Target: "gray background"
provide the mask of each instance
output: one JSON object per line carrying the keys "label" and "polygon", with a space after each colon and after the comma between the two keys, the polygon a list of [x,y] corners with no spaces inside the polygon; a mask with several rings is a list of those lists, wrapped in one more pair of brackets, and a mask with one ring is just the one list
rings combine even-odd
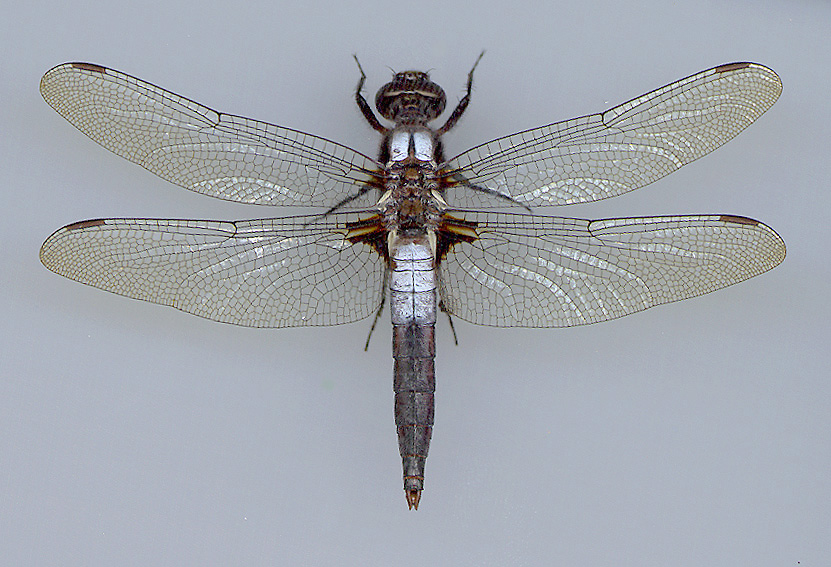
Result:
{"label": "gray background", "polygon": [[[255,2],[226,7],[197,1],[131,5],[108,2],[21,3],[3,16],[0,107],[2,342],[0,405],[0,563],[8,565],[510,565],[765,566],[828,565],[831,498],[831,362],[828,326],[830,163],[828,152],[831,8],[827,2],[754,2],[578,2]],[[222,110],[298,128],[374,153],[377,141],[353,105],[357,52],[368,74],[368,95],[390,78],[390,69],[430,69],[453,103],[462,95],[465,75],[482,47],[488,50],[477,72],[473,104],[460,126],[446,139],[450,155],[497,136],[603,109],[712,65],[739,60],[763,62],[781,74],[784,95],[768,114],[724,148],[650,187],[609,201],[551,212],[584,217],[731,212],[758,218],[774,227],[788,243],[788,258],[774,271],[727,290],[600,325],[560,330],[491,329],[457,323],[461,346],[454,348],[445,322],[439,328],[437,419],[421,511],[406,511],[392,415],[390,332],[386,323],[363,353],[369,322],[336,328],[257,330],[232,327],[102,292],[53,275],[37,262],[38,246],[53,230],[70,222],[107,215],[233,219],[281,214],[277,210],[224,203],[184,191],[99,148],[48,108],[37,91],[40,75],[63,61],[92,61],[122,70]]]}

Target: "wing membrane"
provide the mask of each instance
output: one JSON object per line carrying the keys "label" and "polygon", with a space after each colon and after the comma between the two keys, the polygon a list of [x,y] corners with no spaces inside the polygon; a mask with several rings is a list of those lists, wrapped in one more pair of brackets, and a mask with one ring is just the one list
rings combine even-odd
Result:
{"label": "wing membrane", "polygon": [[345,237],[347,220],[358,220],[355,214],[332,214],[325,218],[306,216],[233,222],[149,219],[101,219],[72,224],[57,231],[43,243],[40,255],[42,263],[52,271],[85,284],[130,297],[170,306],[208,319],[252,327],[275,327],[333,325],[357,321],[376,311],[381,302],[385,267],[379,255],[365,244],[349,244]]}
{"label": "wing membrane", "polygon": [[562,327],[593,323],[620,317],[657,305],[700,295],[734,284],[772,269],[785,258],[785,243],[772,229],[755,220],[727,215],[630,218],[587,220],[529,215],[463,212],[464,219],[478,223],[479,240],[455,245],[440,266],[441,292],[445,306],[451,314],[473,323],[493,326]]}
{"label": "wing membrane", "polygon": [[[251,204],[329,207],[356,193],[378,167],[372,159],[337,143],[298,131],[242,117],[221,113],[124,73],[93,64],[67,63],[53,68],[44,75],[40,89],[45,101],[77,128],[107,149],[145,168],[166,180],[196,192],[227,200]],[[349,203],[349,208],[361,209],[371,206],[377,196],[369,193]]]}
{"label": "wing membrane", "polygon": [[[491,141],[467,151],[449,161],[444,167],[472,185],[487,187],[528,206],[553,206],[594,201],[618,195],[649,184],[719,147],[752,123],[776,101],[782,89],[780,79],[771,69],[755,63],[733,63],[706,70],[670,84],[601,113],[551,124]],[[504,207],[505,202],[481,191],[473,192],[462,185],[448,190],[448,202],[460,208]]]}

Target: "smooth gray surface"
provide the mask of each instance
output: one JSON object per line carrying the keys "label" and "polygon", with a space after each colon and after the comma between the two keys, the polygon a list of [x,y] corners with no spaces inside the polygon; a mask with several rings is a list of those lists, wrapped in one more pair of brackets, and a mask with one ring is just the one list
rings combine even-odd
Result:
{"label": "smooth gray surface", "polygon": [[[198,2],[133,6],[96,2],[73,7],[34,2],[3,11],[0,152],[2,179],[2,358],[0,362],[0,554],[7,565],[555,565],[768,566],[829,564],[827,528],[831,523],[831,358],[829,344],[828,258],[831,164],[828,155],[831,6],[824,2],[633,3],[589,2],[569,5],[494,1],[470,11],[466,2],[317,2],[238,5],[224,9]],[[393,420],[389,324],[381,325],[368,352],[361,351],[370,322],[337,328],[257,330],[222,325],[82,286],[48,272],[36,259],[39,245],[53,230],[70,222],[107,215],[233,219],[280,214],[276,210],[219,202],[172,186],[100,148],[66,123],[43,102],[37,90],[40,76],[54,64],[78,59],[115,67],[216,108],[312,132],[371,153],[378,142],[353,105],[356,52],[368,74],[367,94],[372,95],[394,69],[430,69],[453,103],[462,95],[466,74],[482,47],[489,50],[476,72],[473,105],[447,141],[449,155],[503,134],[600,110],[712,65],[745,59],[764,63],[780,73],[785,92],[770,112],[725,147],[650,187],[598,204],[557,209],[555,214],[592,217],[659,214],[726,213],[755,217],[777,229],[788,245],[788,258],[775,271],[720,292],[594,326],[557,330],[503,330],[457,324],[461,345],[454,348],[446,324],[439,324],[437,415],[421,508],[409,513],[403,496]]]}

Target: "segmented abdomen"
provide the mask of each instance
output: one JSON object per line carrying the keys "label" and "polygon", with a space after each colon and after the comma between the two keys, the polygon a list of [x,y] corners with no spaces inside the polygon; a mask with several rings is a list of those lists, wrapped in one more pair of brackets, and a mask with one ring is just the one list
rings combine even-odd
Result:
{"label": "segmented abdomen", "polygon": [[398,238],[390,246],[391,263],[390,294],[393,329],[395,416],[404,475],[404,486],[410,507],[417,507],[423,485],[424,471],[433,426],[435,378],[434,366],[435,352],[434,330],[436,318],[436,275],[433,256],[427,237],[423,236]]}

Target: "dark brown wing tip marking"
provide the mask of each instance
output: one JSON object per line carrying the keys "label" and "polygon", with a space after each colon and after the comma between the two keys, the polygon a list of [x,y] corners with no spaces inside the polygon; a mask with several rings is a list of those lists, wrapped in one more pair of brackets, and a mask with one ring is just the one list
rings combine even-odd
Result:
{"label": "dark brown wing tip marking", "polygon": [[103,74],[107,71],[106,67],[100,65],[89,63],[75,62],[70,64],[74,68],[95,72]]}
{"label": "dark brown wing tip marking", "polygon": [[760,222],[756,220],[750,218],[738,216],[730,215],[721,215],[719,218],[720,221],[738,224],[743,224],[747,225],[756,226],[760,224]]}
{"label": "dark brown wing tip marking", "polygon": [[83,229],[91,227],[101,226],[106,224],[106,220],[102,219],[95,219],[91,220],[81,221],[68,225],[64,228],[69,231]]}
{"label": "dark brown wing tip marking", "polygon": [[731,71],[745,68],[753,64],[749,62],[736,62],[722,65],[715,68],[715,72],[718,73],[727,72]]}

